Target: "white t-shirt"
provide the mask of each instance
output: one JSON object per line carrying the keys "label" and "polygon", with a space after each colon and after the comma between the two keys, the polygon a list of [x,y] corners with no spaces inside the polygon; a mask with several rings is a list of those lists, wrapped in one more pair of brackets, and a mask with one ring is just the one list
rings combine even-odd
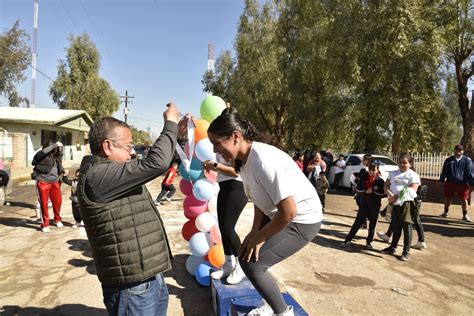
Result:
{"label": "white t-shirt", "polygon": [[[235,180],[242,181],[241,177],[240,176],[236,177],[231,176],[226,174],[222,172],[218,172],[217,181],[218,182],[220,182],[230,180]],[[216,154],[217,162],[220,164],[227,166],[232,166],[231,163],[225,161],[220,154]]]}
{"label": "white t-shirt", "polygon": [[346,164],[344,159],[340,159],[342,160],[337,160],[337,161],[335,165],[335,174],[337,174],[343,172],[344,172],[344,171],[343,167],[344,168]]}
{"label": "white t-shirt", "polygon": [[[389,172],[388,180],[390,180],[390,191],[395,194],[399,196],[403,189],[410,186],[415,183],[421,184],[420,176],[416,172],[410,169],[403,173],[399,170]],[[402,205],[404,202],[399,199],[393,204],[398,205]],[[412,200],[417,196],[415,195],[409,200]]]}
{"label": "white t-shirt", "polygon": [[247,161],[241,169],[241,176],[243,181],[250,189],[250,195],[255,205],[264,213],[271,218],[277,213],[277,204],[284,199],[293,196],[294,200],[296,204],[297,214],[292,221],[297,223],[308,224],[319,223],[322,219],[322,207],[318,196],[314,188],[289,155],[273,146],[258,142],[253,142]]}

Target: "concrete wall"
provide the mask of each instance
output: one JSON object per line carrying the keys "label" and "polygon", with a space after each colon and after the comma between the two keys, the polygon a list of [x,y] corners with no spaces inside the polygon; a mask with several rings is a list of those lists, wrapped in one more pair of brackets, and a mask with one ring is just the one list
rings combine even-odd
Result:
{"label": "concrete wall", "polygon": [[[69,129],[57,126],[48,126],[36,124],[24,124],[5,122],[0,122],[0,127],[6,129],[9,135],[25,135],[24,138],[14,138],[13,142],[14,152],[14,168],[27,167],[31,166],[31,162],[36,152],[41,149],[41,134],[42,130],[53,131],[57,133],[57,137],[62,139],[63,144],[65,145],[64,150],[63,160],[79,163],[84,155],[87,154],[87,146],[85,144],[84,135],[84,131]],[[71,143],[69,144],[65,143],[66,133],[71,133]]]}

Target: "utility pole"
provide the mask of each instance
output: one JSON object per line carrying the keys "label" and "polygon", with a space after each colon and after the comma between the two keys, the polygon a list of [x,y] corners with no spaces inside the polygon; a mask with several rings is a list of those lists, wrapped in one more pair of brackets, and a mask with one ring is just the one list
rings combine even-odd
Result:
{"label": "utility pole", "polygon": [[31,94],[31,101],[29,106],[27,107],[35,107],[36,102],[35,98],[36,78],[36,72],[37,50],[37,44],[38,22],[38,7],[39,5],[38,0],[35,0],[34,5],[34,13],[33,34],[32,56],[32,73]]}
{"label": "utility pole", "polygon": [[120,101],[125,103],[124,112],[124,119],[125,123],[127,123],[128,115],[129,114],[128,103],[133,103],[133,101],[129,101],[128,99],[131,99],[135,97],[133,96],[129,96],[128,94],[128,90],[126,90],[125,96],[120,96],[120,98],[124,98],[126,100],[122,101]]}

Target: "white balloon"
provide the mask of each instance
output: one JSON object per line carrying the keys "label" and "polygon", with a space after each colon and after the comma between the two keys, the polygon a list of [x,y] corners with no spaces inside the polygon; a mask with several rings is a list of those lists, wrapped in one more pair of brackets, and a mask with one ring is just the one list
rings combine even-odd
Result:
{"label": "white balloon", "polygon": [[217,217],[217,195],[215,195],[208,203],[208,211],[213,215]]}
{"label": "white balloon", "polygon": [[191,275],[195,275],[196,268],[200,265],[198,264],[204,263],[205,261],[204,257],[200,257],[192,255],[188,257],[186,261],[186,269]]}
{"label": "white balloon", "polygon": [[212,199],[216,194],[218,191],[218,188],[220,188],[210,181],[206,179],[198,179],[200,180],[196,181],[193,187],[193,194],[195,198],[201,201],[208,201]]}
{"label": "white balloon", "polygon": [[209,233],[199,232],[193,235],[189,241],[189,248],[191,252],[194,256],[200,257],[205,256],[207,255],[212,244],[212,240]]}
{"label": "white balloon", "polygon": [[208,212],[204,212],[198,216],[195,221],[195,224],[198,229],[202,232],[209,232],[211,229],[217,222],[216,218],[211,214]]}
{"label": "white balloon", "polygon": [[216,155],[213,150],[213,146],[209,139],[210,138],[204,138],[199,141],[195,146],[195,153],[197,158],[201,161],[211,160],[212,161],[216,161]]}

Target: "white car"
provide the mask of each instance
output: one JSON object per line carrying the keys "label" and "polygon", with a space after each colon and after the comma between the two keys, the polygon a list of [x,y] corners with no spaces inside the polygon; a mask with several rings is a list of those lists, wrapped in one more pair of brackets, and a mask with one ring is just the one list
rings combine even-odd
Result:
{"label": "white car", "polygon": [[[352,184],[350,180],[351,175],[360,171],[364,167],[362,162],[364,154],[350,154],[345,158],[346,165],[342,179],[340,183],[340,187],[352,188]],[[399,169],[398,164],[388,157],[379,155],[372,155],[372,159],[379,164],[379,169],[381,173],[381,177],[386,180],[390,171],[394,171]],[[333,184],[335,171],[335,166],[332,166],[329,171],[328,177],[327,177],[330,184]]]}

